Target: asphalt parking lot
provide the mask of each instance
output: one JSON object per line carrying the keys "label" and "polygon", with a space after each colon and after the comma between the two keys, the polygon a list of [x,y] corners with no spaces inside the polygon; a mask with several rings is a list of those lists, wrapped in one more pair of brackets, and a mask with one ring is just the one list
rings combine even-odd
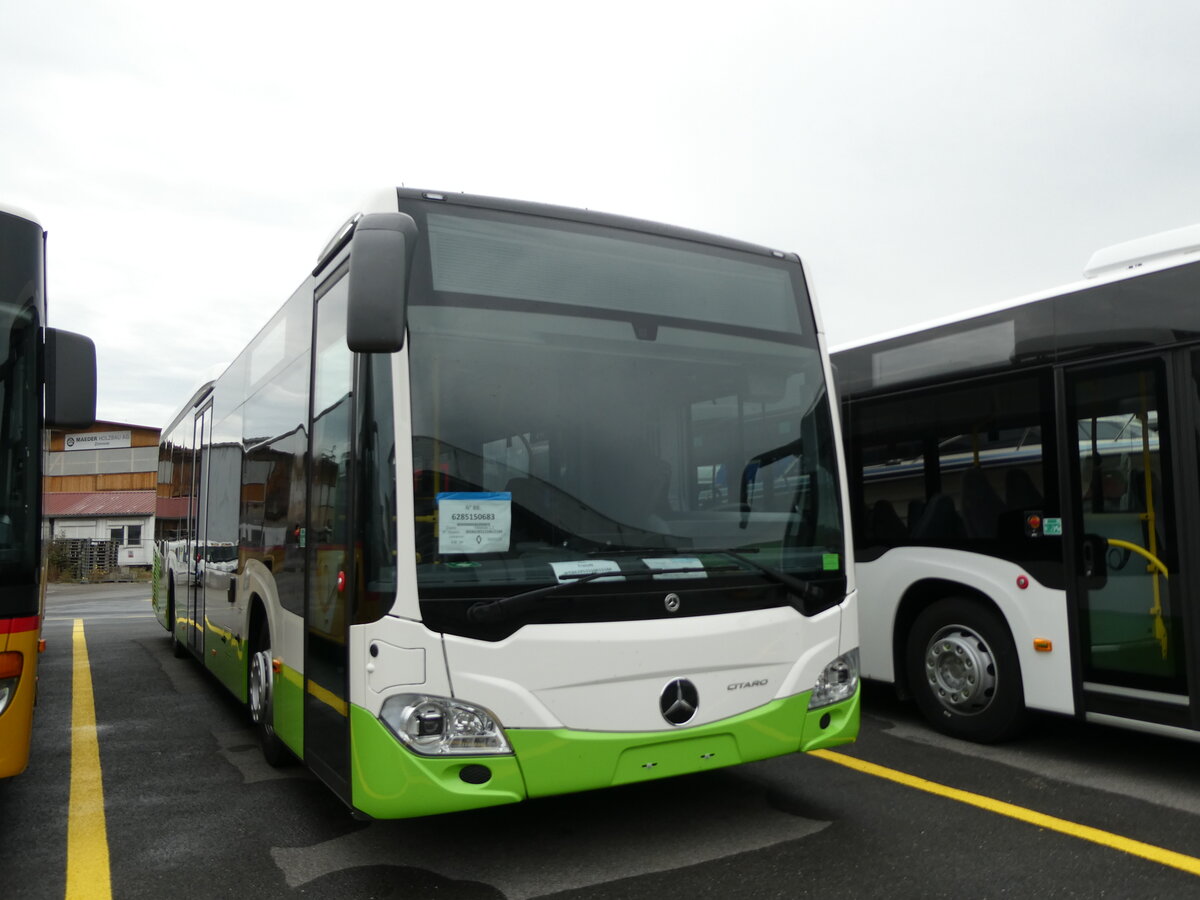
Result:
{"label": "asphalt parking lot", "polygon": [[366,823],[354,820],[328,790],[300,766],[273,770],[263,762],[243,710],[192,660],[173,659],[165,633],[151,614],[145,585],[55,587],[50,591],[33,764],[25,774],[0,784],[0,862],[7,897],[97,896],[97,876],[81,883],[82,850],[69,851],[71,821],[81,813],[72,799],[72,693],[80,631],[86,644],[102,780],[105,851],[113,897],[449,897],[453,898],[824,897],[1126,897],[1185,896],[1200,889],[1200,781],[1192,745],[1054,719],[1039,720],[1023,740],[991,748],[966,744],[936,735],[885,690],[867,689],[860,742],[825,756],[791,756],[685,778],[422,820]]}

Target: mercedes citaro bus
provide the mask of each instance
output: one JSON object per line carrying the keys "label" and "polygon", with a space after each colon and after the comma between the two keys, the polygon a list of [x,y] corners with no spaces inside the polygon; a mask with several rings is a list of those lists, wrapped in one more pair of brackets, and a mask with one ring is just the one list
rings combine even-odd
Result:
{"label": "mercedes citaro bus", "polygon": [[373,817],[420,816],[688,773],[851,741],[858,728],[857,628],[838,427],[822,333],[796,256],[681,229],[592,212],[470,196],[391,188],[337,232],[301,285],[220,378],[198,390],[161,434],[157,538],[162,549],[154,604],[179,655],[193,654],[248,707],[269,760],[298,757],[357,812]]}

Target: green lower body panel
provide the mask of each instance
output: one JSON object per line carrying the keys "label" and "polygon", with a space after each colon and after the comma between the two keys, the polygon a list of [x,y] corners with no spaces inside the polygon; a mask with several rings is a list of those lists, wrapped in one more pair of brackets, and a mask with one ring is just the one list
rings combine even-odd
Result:
{"label": "green lower body panel", "polygon": [[842,703],[811,712],[807,708],[809,693],[778,700],[746,713],[704,726],[667,732],[637,733],[603,733],[562,730],[512,730],[507,733],[523,769],[528,797],[539,797],[662,778],[714,769],[796,752],[833,746],[851,741],[857,736],[859,717],[859,694]]}
{"label": "green lower body panel", "polygon": [[[859,727],[860,695],[857,691],[851,699],[812,712],[807,708],[809,693],[776,701],[735,717],[695,728],[643,733],[584,732],[565,729],[509,729],[506,733],[513,747],[514,755],[477,757],[421,757],[407,750],[378,719],[360,707],[351,706],[353,806],[375,818],[403,818],[470,809],[704,771],[792,753],[832,747],[854,741]],[[463,780],[464,769],[476,781],[480,765],[491,773],[485,783],[473,784]]]}
{"label": "green lower body panel", "polygon": [[303,735],[304,680],[302,673],[288,666],[281,666],[281,671],[273,680],[274,726],[277,735],[297,757],[302,759],[304,754]]}
{"label": "green lower body panel", "polygon": [[208,669],[244,704],[247,700],[248,661],[246,657],[247,645],[244,641],[240,642],[229,633],[208,625],[206,632],[206,644],[207,652],[204,658],[204,662]]}

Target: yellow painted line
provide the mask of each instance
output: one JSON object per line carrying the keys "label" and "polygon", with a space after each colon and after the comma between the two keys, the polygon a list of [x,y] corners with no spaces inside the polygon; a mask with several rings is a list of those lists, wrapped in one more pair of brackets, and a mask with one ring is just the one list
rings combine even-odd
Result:
{"label": "yellow painted line", "polygon": [[1200,859],[1095,828],[1072,822],[978,794],[950,787],[879,765],[827,750],[815,750],[809,754],[855,770],[966,804],[1050,830],[1108,847],[1195,875],[1200,875]]}
{"label": "yellow painted line", "polygon": [[82,619],[75,619],[73,633],[74,654],[72,688],[72,742],[67,851],[66,900],[111,900],[111,883],[102,780],[91,673]]}

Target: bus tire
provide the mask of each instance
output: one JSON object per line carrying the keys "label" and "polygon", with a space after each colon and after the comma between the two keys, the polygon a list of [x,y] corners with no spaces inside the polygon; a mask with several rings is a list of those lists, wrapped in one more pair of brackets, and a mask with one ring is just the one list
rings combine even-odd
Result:
{"label": "bus tire", "polygon": [[248,705],[264,758],[269,765],[277,767],[289,762],[290,754],[274,729],[274,676],[269,627],[264,620],[259,626],[252,647],[248,685]]}
{"label": "bus tire", "polygon": [[184,644],[179,641],[177,632],[178,624],[176,620],[175,601],[175,589],[172,581],[168,589],[168,608],[167,617],[173,656],[177,658],[183,658],[187,656],[187,650]]}
{"label": "bus tire", "polygon": [[963,597],[951,597],[933,603],[918,615],[907,637],[906,662],[910,689],[924,717],[938,730],[951,736],[982,743],[998,742],[1015,736],[1023,726],[1026,714],[1019,660],[1009,629],[999,614],[981,602]]}

